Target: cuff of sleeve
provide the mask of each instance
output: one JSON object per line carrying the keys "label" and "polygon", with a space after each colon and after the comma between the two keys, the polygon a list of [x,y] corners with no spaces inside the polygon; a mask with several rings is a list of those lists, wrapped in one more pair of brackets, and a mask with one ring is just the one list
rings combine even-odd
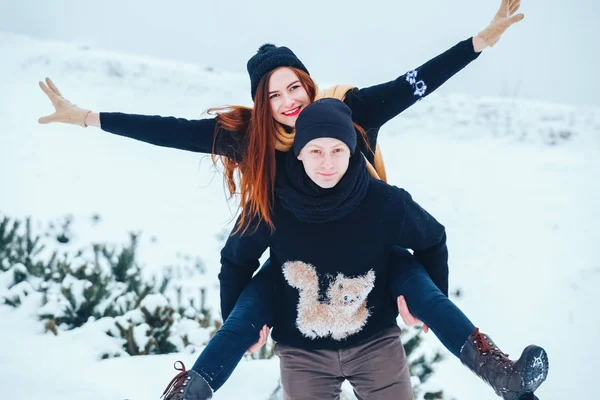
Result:
{"label": "cuff of sleeve", "polygon": [[474,48],[473,41],[473,36],[472,36],[467,39],[461,42],[460,43],[461,48],[465,50],[465,54],[470,55],[473,60],[477,58],[481,55],[482,52],[476,52]]}

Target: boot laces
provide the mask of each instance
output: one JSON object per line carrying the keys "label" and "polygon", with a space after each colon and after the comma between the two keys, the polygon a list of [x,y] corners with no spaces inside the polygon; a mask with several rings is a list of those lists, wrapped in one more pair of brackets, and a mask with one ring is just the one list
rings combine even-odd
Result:
{"label": "boot laces", "polygon": [[488,340],[487,336],[481,333],[478,328],[475,328],[475,331],[472,336],[475,340],[478,353],[484,356],[491,355],[494,359],[503,364],[512,363],[512,361],[508,358],[508,354],[504,353],[498,349],[492,341],[491,345]]}
{"label": "boot laces", "polygon": [[[183,391],[182,387],[186,386],[186,382],[189,378],[184,364],[180,361],[176,361],[174,364],[174,368],[180,372],[173,378],[166,388],[160,398],[166,398],[166,396],[178,390]],[[178,362],[181,365],[178,368]]]}

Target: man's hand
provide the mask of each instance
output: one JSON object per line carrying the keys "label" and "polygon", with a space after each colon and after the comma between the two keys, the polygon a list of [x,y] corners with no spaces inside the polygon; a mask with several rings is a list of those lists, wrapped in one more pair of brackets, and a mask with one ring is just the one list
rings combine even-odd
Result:
{"label": "man's hand", "polygon": [[247,350],[247,354],[250,354],[259,350],[267,341],[270,332],[270,328],[266,325],[264,325],[261,330],[259,335],[259,339],[258,342],[253,345]]}
{"label": "man's hand", "polygon": [[418,319],[412,315],[409,311],[405,298],[402,296],[398,296],[397,301],[398,311],[404,323],[409,327],[419,325],[423,325],[423,330],[426,334],[430,329]]}

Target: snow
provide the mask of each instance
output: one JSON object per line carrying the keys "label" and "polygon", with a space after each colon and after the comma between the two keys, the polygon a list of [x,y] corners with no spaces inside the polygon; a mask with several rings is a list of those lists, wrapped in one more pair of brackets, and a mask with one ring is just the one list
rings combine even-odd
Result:
{"label": "snow", "polygon": [[205,343],[210,339],[209,331],[206,329],[202,330],[198,329],[198,325],[197,322],[190,319],[184,319],[176,325],[175,331],[178,336],[182,337],[187,336],[188,341],[192,344],[199,346],[203,343]]}
{"label": "snow", "polygon": [[[600,240],[598,177],[600,173],[600,109],[534,102],[433,94],[387,124],[379,136],[390,183],[406,188],[416,200],[447,227],[450,253],[450,292],[460,289],[462,297],[454,299],[477,326],[514,357],[530,342],[544,346],[551,362],[548,380],[537,393],[541,400],[595,397],[593,365],[600,356],[600,349],[592,344],[600,333],[596,289],[600,283],[600,265],[595,251]],[[0,33],[0,92],[0,213],[13,217],[33,216],[34,228],[67,215],[73,216],[71,249],[98,242],[127,243],[131,232],[143,232],[138,241],[143,271],[149,276],[167,266],[180,266],[189,255],[202,260],[207,278],[206,307],[217,311],[219,255],[223,234],[230,230],[236,205],[226,201],[222,180],[207,156],[152,146],[90,128],[85,129],[58,124],[42,126],[36,120],[53,110],[36,82],[50,75],[70,101],[95,110],[198,117],[211,106],[250,103],[247,76],[207,71],[203,66],[187,65]],[[129,357],[103,333],[114,323],[111,318],[88,322],[82,328],[52,336],[34,319],[38,311],[34,298],[26,298],[18,310],[0,305],[0,382],[5,397],[58,399],[80,397],[94,399],[157,398],[175,373],[171,365],[178,359],[191,368],[197,355],[189,351],[161,356]],[[214,399],[267,399],[277,386],[278,363],[276,358],[268,361],[244,361]],[[496,399],[492,391],[448,353],[430,382],[458,399]],[[191,278],[184,289],[199,294],[199,281]],[[442,347],[431,333],[426,342],[431,349]],[[118,358],[98,360],[101,353],[123,355]],[[24,285],[11,288],[18,294],[27,289]]]}
{"label": "snow", "polygon": [[169,304],[168,300],[161,294],[152,294],[145,297],[140,304],[141,307],[145,307],[148,311],[148,312],[153,313],[156,308],[163,308],[168,306]]}

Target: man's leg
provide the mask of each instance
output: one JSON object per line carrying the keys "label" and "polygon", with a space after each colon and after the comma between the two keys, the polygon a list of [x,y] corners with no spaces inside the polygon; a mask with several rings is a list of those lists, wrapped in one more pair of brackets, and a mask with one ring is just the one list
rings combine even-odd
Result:
{"label": "man's leg", "polygon": [[340,355],[344,374],[353,387],[358,400],[413,400],[413,393],[407,359],[400,337],[400,328],[394,326],[385,330],[359,345],[341,350]]}
{"label": "man's leg", "polygon": [[275,344],[275,353],[280,360],[281,379],[285,400],[335,400],[339,399],[344,378],[341,373],[341,367],[338,352],[334,350],[306,350],[279,344]]}

